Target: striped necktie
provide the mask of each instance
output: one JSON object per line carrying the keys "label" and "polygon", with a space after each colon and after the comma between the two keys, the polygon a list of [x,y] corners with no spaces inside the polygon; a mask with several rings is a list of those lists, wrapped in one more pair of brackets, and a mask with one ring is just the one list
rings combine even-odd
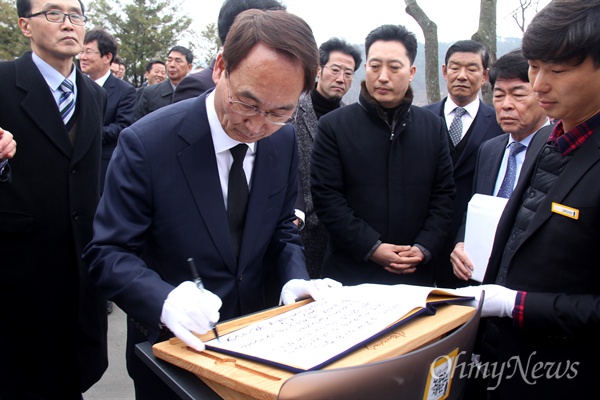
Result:
{"label": "striped necktie", "polygon": [[69,79],[65,79],[60,85],[60,89],[62,93],[59,100],[59,108],[62,119],[65,125],[66,125],[72,116],[75,108],[74,87],[73,83]]}

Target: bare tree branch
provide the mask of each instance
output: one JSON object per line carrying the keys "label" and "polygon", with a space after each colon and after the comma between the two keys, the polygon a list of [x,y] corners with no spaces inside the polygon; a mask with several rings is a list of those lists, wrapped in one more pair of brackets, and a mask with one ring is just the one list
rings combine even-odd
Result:
{"label": "bare tree branch", "polygon": [[[478,31],[470,38],[481,43],[486,47],[490,56],[490,65],[496,61],[497,45],[496,22],[496,0],[480,0],[480,15]],[[491,89],[488,82],[482,88],[483,101],[488,104],[492,104],[492,98]]]}
{"label": "bare tree branch", "polygon": [[406,8],[405,10],[407,14],[414,18],[421,28],[423,32],[425,40],[425,64],[426,66],[425,75],[427,98],[429,104],[436,102],[440,100],[439,72],[438,47],[437,25],[423,12],[416,0],[405,0]]}

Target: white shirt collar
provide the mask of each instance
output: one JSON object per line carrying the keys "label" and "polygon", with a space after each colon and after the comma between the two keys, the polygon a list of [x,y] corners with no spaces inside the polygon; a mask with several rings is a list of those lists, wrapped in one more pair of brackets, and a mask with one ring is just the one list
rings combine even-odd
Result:
{"label": "white shirt collar", "polygon": [[[206,96],[206,107],[208,120],[215,149],[215,153],[218,154],[222,152],[227,151],[231,148],[241,143],[231,138],[224,130],[220,122],[214,105],[215,95],[215,89]],[[252,143],[247,143],[250,152],[254,152],[255,150],[256,142]]]}
{"label": "white shirt collar", "polygon": [[[547,119],[546,118],[546,122],[537,130],[519,142],[520,143],[527,147],[528,147],[535,133],[545,126],[549,125],[551,120]],[[509,134],[509,139],[506,148],[507,148],[515,141],[512,136],[512,135]]]}
{"label": "white shirt collar", "polygon": [[[467,112],[471,118],[475,118],[477,114],[480,104],[480,100],[478,96],[475,100],[463,107]],[[452,100],[450,96],[448,96],[445,103],[444,110],[444,114],[446,118],[451,114],[458,105]]]}
{"label": "white shirt collar", "polygon": [[[53,67],[46,62],[42,59],[36,54],[32,52],[32,59],[35,65],[37,66],[48,85],[51,89],[54,92],[58,91],[65,77]],[[76,69],[74,65],[70,74],[67,78],[74,84],[74,95],[77,96],[76,73]]]}
{"label": "white shirt collar", "polygon": [[106,81],[110,75],[111,73],[110,68],[104,75],[96,80],[95,81],[99,86],[103,86]]}

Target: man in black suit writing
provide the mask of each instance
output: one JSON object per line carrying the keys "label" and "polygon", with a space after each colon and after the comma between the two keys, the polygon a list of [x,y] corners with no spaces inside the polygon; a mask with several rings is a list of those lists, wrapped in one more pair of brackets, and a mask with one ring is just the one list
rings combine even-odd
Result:
{"label": "man in black suit writing", "polygon": [[[134,354],[135,344],[148,340],[155,343],[161,335],[176,336],[198,351],[204,350],[204,344],[191,332],[204,333],[216,321],[254,312],[277,303],[268,303],[263,295],[276,288],[285,304],[305,296],[319,296],[317,283],[309,279],[297,229],[293,222],[293,206],[297,196],[298,160],[295,130],[291,123],[300,94],[312,89],[318,64],[317,46],[309,26],[297,16],[281,11],[247,10],[236,19],[223,52],[217,56],[213,76],[217,87],[194,99],[164,107],[123,130],[107,173],[106,186],[95,217],[94,237],[84,254],[94,280],[131,318],[128,325],[127,361],[129,374],[134,380],[137,399],[173,399],[179,397]],[[187,258],[194,258],[205,289],[200,291],[192,281]],[[265,287],[265,281],[277,286]],[[161,332],[161,325],[169,329]]]}

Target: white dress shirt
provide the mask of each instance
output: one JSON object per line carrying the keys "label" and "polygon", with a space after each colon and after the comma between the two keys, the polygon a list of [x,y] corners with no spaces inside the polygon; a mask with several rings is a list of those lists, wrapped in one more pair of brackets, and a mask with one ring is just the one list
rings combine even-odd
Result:
{"label": "white dress shirt", "polygon": [[[461,141],[469,129],[474,119],[477,114],[479,108],[480,102],[478,96],[474,101],[463,107],[466,111],[461,118],[462,124]],[[454,113],[455,108],[460,106],[455,104],[449,96],[448,96],[445,102],[444,109],[444,113],[446,124],[448,130],[454,118],[455,112]]]}
{"label": "white dress shirt", "polygon": [[[230,149],[241,143],[231,138],[223,129],[216,112],[214,102],[215,93],[213,90],[206,98],[206,103],[207,115],[211,132],[214,147],[225,206],[227,209],[228,189],[228,184],[229,172],[233,163],[233,157],[228,149]],[[249,149],[246,154],[243,165],[250,192],[252,183],[251,180],[255,157],[255,153],[256,143],[247,143]]]}

